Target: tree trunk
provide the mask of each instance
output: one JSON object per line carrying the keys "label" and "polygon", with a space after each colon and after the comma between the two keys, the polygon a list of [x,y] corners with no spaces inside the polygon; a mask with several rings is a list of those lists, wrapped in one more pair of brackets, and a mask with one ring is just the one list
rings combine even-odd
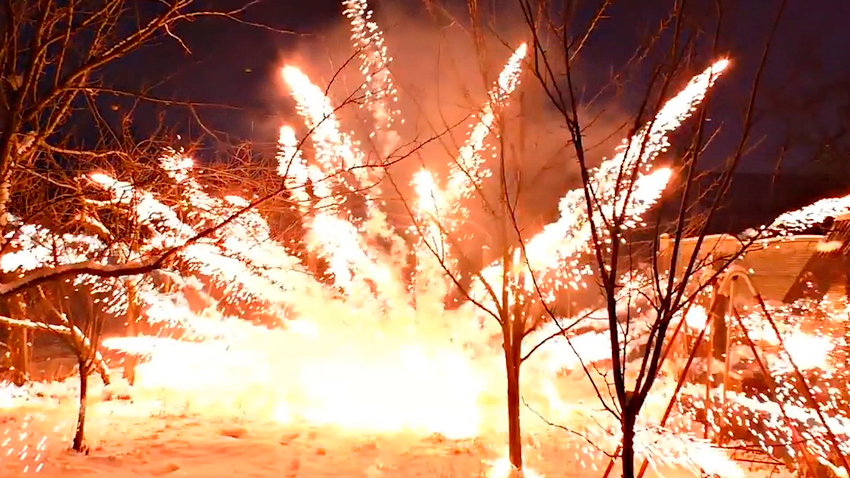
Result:
{"label": "tree trunk", "polygon": [[80,389],[80,393],[79,410],[76,431],[73,441],[72,450],[82,453],[86,451],[84,436],[86,412],[87,391],[88,379],[88,366],[85,360],[80,359],[78,363],[79,367]]}
{"label": "tree trunk", "polygon": [[635,462],[634,451],[635,423],[635,419],[629,416],[627,411],[623,411],[623,415],[622,430],[623,434],[622,443],[622,478],[635,478],[635,470],[634,466]]}
{"label": "tree trunk", "polygon": [[13,370],[12,380],[15,385],[20,386],[25,385],[29,378],[28,372],[29,370],[29,334],[27,330],[23,328],[12,328],[10,331],[10,339],[9,344],[11,355]]}
{"label": "tree trunk", "polygon": [[508,347],[506,351],[507,364],[507,401],[508,423],[509,453],[509,458],[514,470],[521,471],[523,463],[522,458],[522,441],[520,419],[520,387],[519,383],[520,369],[519,364],[511,357],[512,353]]}
{"label": "tree trunk", "polygon": [[[13,383],[18,386],[23,386],[29,379],[30,345],[30,332],[24,328],[13,328],[10,332],[10,347],[13,370]],[[19,296],[13,299],[13,313],[18,316],[20,320],[26,320],[27,308],[23,298]]]}
{"label": "tree trunk", "polygon": [[[136,287],[134,281],[127,281],[126,286],[127,288],[128,302],[126,314],[126,335],[132,337],[138,335],[137,324],[138,316],[137,312],[136,295]],[[123,375],[130,385],[134,385],[135,379],[135,371],[138,361],[137,355],[133,354],[129,354],[124,358],[123,365]]]}

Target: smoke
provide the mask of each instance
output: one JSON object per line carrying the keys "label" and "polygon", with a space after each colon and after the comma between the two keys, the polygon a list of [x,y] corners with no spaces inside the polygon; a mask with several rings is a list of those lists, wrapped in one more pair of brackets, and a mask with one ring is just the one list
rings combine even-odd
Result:
{"label": "smoke", "polygon": [[[465,7],[425,6],[408,2],[386,2],[375,7],[375,19],[384,30],[386,46],[393,59],[390,68],[398,90],[399,106],[404,123],[396,125],[400,138],[397,153],[390,159],[405,156],[388,169],[405,198],[413,197],[408,185],[413,174],[425,167],[441,178],[445,177],[470,129],[470,125],[486,100],[488,91],[513,50],[530,36],[519,12],[512,12],[513,4],[500,6],[498,15],[481,11],[481,42],[475,42],[469,13]],[[488,140],[494,155],[504,154],[508,183],[517,202],[517,210],[524,236],[530,237],[557,216],[558,199],[568,190],[580,185],[575,153],[561,116],[541,90],[532,74],[527,72],[504,115],[501,129],[502,145],[497,144],[492,134]],[[295,65],[320,85],[326,85],[336,105],[358,97],[362,79],[350,40],[351,26],[341,14],[339,22],[313,37],[302,38],[296,48],[282,55],[279,65]],[[582,139],[592,165],[613,154],[614,148],[625,135],[626,115],[615,109],[583,108],[581,115],[587,125]],[[495,218],[479,196],[469,200],[470,215],[462,242],[474,268],[482,266],[493,258],[488,252],[500,247]],[[409,222],[409,215],[394,195],[393,188],[387,185],[383,189],[390,219],[401,226]],[[344,125],[369,125],[367,112],[352,104],[340,109],[337,114]],[[369,159],[380,156],[381,144],[370,143],[368,126],[362,131],[354,131]],[[496,172],[482,187],[489,205],[498,204],[501,194]],[[274,80],[279,91],[285,91],[278,76]]]}

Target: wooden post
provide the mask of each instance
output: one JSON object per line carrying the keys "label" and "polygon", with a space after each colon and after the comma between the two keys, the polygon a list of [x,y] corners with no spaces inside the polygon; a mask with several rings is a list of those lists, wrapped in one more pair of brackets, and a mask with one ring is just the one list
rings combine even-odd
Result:
{"label": "wooden post", "polygon": [[[731,357],[731,335],[729,331],[729,326],[724,319],[726,337],[725,341],[723,381],[722,386],[721,406],[720,421],[719,425],[720,429],[720,435],[718,441],[721,445],[725,443],[725,433],[728,421],[727,414],[727,401],[730,375]],[[736,276],[732,276],[729,285],[729,301],[727,313],[727,317],[731,318],[735,310],[734,306],[735,294],[735,286]]]}

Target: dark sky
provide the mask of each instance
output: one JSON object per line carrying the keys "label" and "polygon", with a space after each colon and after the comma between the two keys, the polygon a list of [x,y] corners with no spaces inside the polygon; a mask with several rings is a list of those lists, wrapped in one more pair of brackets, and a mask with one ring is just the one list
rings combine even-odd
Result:
{"label": "dark sky", "polygon": [[[209,107],[198,110],[208,125],[235,137],[263,141],[273,140],[276,128],[292,109],[277,81],[277,72],[283,61],[295,58],[299,62],[326,62],[326,53],[317,44],[338,52],[347,48],[339,34],[344,25],[338,0],[266,0],[250,8],[243,18],[297,34],[280,33],[221,19],[203,19],[175,30],[192,53],[167,38],[134,54],[110,73],[126,88],[157,84],[152,93],[160,97],[232,105],[236,110]],[[765,115],[755,133],[765,140],[748,157],[742,169],[749,171],[772,171],[779,148],[793,132],[817,127],[818,131],[794,140],[796,149],[782,168],[789,171],[805,171],[812,148],[807,144],[850,117],[847,94],[850,83],[850,29],[845,27],[850,16],[850,0],[789,0],[770,60],[759,104]],[[719,158],[735,144],[751,81],[779,0],[723,0],[725,10],[719,51],[731,57],[735,65],[717,87],[710,118],[725,129],[716,149]],[[633,53],[637,44],[663,20],[673,0],[616,1],[590,43],[580,66],[582,78],[589,88],[602,83]],[[424,30],[444,28],[428,16],[418,0],[391,1],[373,2],[388,36],[389,50],[409,52],[411,21]],[[500,19],[511,29],[511,16],[516,14],[513,0],[481,1],[500,12]],[[245,0],[198,0],[197,4],[225,8],[239,6]],[[687,5],[695,11],[712,11],[714,0],[690,0]],[[167,121],[185,125],[191,121],[185,112],[170,109]],[[580,2],[579,18],[588,16],[597,2]],[[626,111],[635,105],[639,96],[624,97],[618,107]],[[405,59],[397,58],[395,68],[405,68]],[[463,1],[454,1],[457,12],[463,13]],[[817,94],[831,88],[837,88],[835,95]],[[148,109],[148,116],[162,108]]]}

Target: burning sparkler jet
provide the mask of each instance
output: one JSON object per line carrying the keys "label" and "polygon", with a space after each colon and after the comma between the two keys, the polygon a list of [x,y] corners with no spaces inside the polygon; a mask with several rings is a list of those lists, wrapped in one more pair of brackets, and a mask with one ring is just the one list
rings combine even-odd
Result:
{"label": "burning sparkler jet", "polygon": [[398,100],[397,93],[389,67],[392,60],[384,43],[383,33],[377,23],[372,20],[373,13],[368,7],[367,0],[345,0],[343,4],[345,8],[344,15],[349,19],[352,29],[351,39],[358,51],[361,62],[360,70],[365,80],[363,88],[365,98],[363,104],[372,114],[374,122],[374,129],[369,136],[378,140],[382,148],[381,157],[386,158],[397,145],[400,139],[394,127],[400,113],[395,104]]}
{"label": "burning sparkler jet", "polygon": [[[531,273],[542,276],[548,272],[555,272],[555,288],[569,286],[575,289],[583,284],[582,271],[573,260],[590,249],[590,220],[598,222],[624,209],[632,227],[640,221],[640,215],[653,205],[667,185],[671,172],[665,168],[649,173],[655,159],[669,147],[668,134],[680,126],[693,112],[728,64],[728,60],[723,58],[692,79],[682,91],[666,102],[653,121],[633,137],[624,141],[613,158],[605,161],[593,172],[591,184],[596,194],[595,204],[588,211],[583,190],[572,190],[565,195],[559,204],[560,216],[559,220],[544,227],[542,232],[529,239],[524,248],[530,272],[526,269],[523,274]],[[482,270],[481,275],[494,289],[500,289],[502,266],[498,261]],[[473,289],[473,297],[486,301],[483,285],[479,282]],[[622,184],[622,178],[628,178],[635,169],[639,170],[634,184]],[[528,293],[535,293],[532,280],[525,280]],[[624,205],[625,197],[629,197],[629,203]]]}

